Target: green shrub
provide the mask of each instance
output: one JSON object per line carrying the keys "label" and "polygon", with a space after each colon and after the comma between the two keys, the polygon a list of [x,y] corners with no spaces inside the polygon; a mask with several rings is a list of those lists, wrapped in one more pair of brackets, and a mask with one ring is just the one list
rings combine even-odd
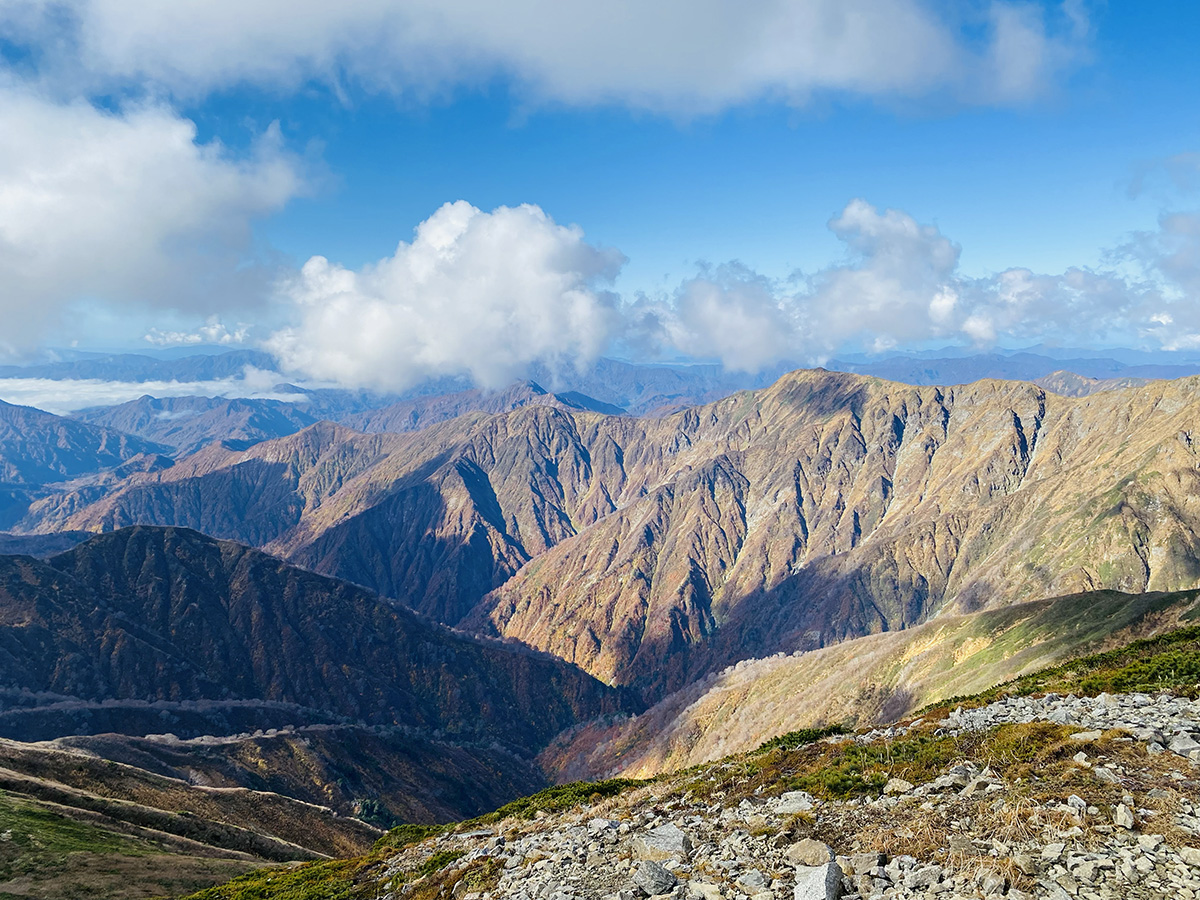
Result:
{"label": "green shrub", "polygon": [[753,753],[765,753],[777,749],[788,751],[817,741],[827,737],[848,734],[848,730],[843,725],[834,725],[822,728],[808,728],[790,732],[770,739],[759,746]]}

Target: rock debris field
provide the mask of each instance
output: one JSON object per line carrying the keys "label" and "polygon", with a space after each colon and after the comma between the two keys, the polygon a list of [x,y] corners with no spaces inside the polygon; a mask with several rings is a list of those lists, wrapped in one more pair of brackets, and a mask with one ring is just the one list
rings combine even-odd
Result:
{"label": "rock debris field", "polygon": [[[1007,698],[976,709],[956,709],[944,719],[911,723],[824,742],[884,749],[920,735],[934,742],[990,732],[999,726],[1044,722],[1062,727],[1053,763],[1007,768],[1002,750],[994,766],[969,758],[955,759],[918,785],[894,776],[879,790],[845,800],[824,800],[798,789],[776,793],[762,784],[740,794],[736,759],[662,779],[592,805],[435,838],[400,851],[390,860],[381,895],[399,900],[440,878],[441,893],[456,900],[632,900],[648,897],[706,900],[854,900],[858,898],[1081,898],[1200,898],[1200,702],[1166,695],[1125,694],[1083,698],[1049,695],[1039,698]],[[437,853],[449,863],[422,878],[397,885],[395,874],[429,864]],[[723,789],[704,792],[700,778]]]}

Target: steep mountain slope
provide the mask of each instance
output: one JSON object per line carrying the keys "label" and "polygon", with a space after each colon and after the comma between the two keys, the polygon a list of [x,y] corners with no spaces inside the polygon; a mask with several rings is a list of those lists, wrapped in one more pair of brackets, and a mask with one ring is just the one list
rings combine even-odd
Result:
{"label": "steep mountain slope", "polygon": [[952,604],[959,612],[1101,587],[1135,591],[1192,587],[1200,576],[1197,455],[1191,437],[1200,421],[1193,379],[1075,400],[1056,397],[1027,384],[986,382],[955,389],[915,388],[825,373],[796,373],[757,395],[733,398],[673,420],[674,477],[533,561],[487,599],[462,627],[494,630],[570,659],[608,681],[672,687],[747,655],[814,647],[859,634],[911,626]]}
{"label": "steep mountain slope", "polygon": [[357,817],[384,828],[395,822],[433,823],[477,815],[545,786],[546,778],[530,756],[519,756],[494,744],[456,744],[423,737],[407,729],[384,729],[347,725],[289,727],[241,735],[182,738],[172,734],[137,736],[107,734],[67,737],[36,745],[0,742],[0,765],[8,767],[6,746],[20,747],[20,754],[38,754],[54,747],[121,763],[158,776],[177,779],[218,792],[242,787],[328,808],[341,817]]}
{"label": "steep mountain slope", "polygon": [[1200,580],[1200,478],[1195,434],[1200,433],[1196,378],[1068,399],[1025,383],[988,381],[953,388],[917,387],[816,370],[791,373],[769,388],[655,420],[611,417],[548,406],[527,406],[503,415],[469,414],[415,433],[363,435],[325,424],[239,452],[211,448],[162,471],[136,474],[101,496],[68,493],[42,502],[25,522],[26,530],[105,530],[137,522],[178,523],[265,546],[307,567],[365,584],[463,629],[511,637],[574,662],[607,682],[639,686],[653,698],[739,659],[817,647],[849,637],[915,625],[942,611],[963,612],[1082,590],[1171,590],[1192,587]]}
{"label": "steep mountain slope", "polygon": [[111,428],[97,426],[54,415],[29,407],[13,405],[0,400],[0,484],[33,485],[66,480],[114,468],[141,454],[155,454],[164,450],[161,446]]}
{"label": "steep mountain slope", "polygon": [[745,661],[676,692],[637,717],[597,722],[572,732],[541,755],[542,765],[560,781],[614,777],[648,777],[754,749],[774,736],[797,730],[835,724],[858,728],[890,723],[928,705],[975,693],[1084,654],[1170,631],[1200,618],[1200,593],[1194,591],[1162,594],[1085,593],[965,615],[945,616],[915,628],[867,636],[810,652]]}
{"label": "steep mountain slope", "polygon": [[290,435],[319,421],[316,417],[305,411],[303,405],[272,400],[195,397],[155,398],[147,395],[127,403],[78,411],[73,417],[83,421],[120,430],[175,449],[180,454],[192,453],[211,443],[222,442],[241,449],[264,440]]}
{"label": "steep mountain slope", "polygon": [[[97,537],[44,563],[28,557],[0,557],[0,681],[11,688],[1,726],[11,736],[31,736],[40,719],[62,723],[72,710],[109,710],[85,734],[103,722],[103,730],[121,731],[121,701],[150,701],[160,729],[173,708],[252,716],[257,708],[288,712],[294,724],[340,719],[503,743],[527,751],[542,745],[565,726],[619,704],[613,692],[575,670],[542,656],[467,640],[356,587],[296,569],[262,553],[185,530],[139,527]],[[132,733],[147,733],[131,712]]]}

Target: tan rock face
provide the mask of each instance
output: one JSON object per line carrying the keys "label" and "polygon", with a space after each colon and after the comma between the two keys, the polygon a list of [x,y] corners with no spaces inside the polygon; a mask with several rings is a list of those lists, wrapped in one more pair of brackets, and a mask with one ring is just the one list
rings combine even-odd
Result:
{"label": "tan rock face", "polygon": [[101,497],[84,489],[47,499],[25,522],[27,530],[70,528],[105,530],[134,522],[175,523],[264,546],[306,567],[366,584],[451,624],[510,637],[573,661],[608,682],[639,686],[650,698],[741,658],[826,645],[841,638],[914,625],[943,610],[968,611],[1086,589],[1163,590],[1193,586],[1200,575],[1200,475],[1193,435],[1200,436],[1199,381],[1188,379],[1074,398],[1055,396],[1031,384],[989,381],[959,387],[915,387],[817,370],[792,373],[762,392],[746,392],[662,419],[612,417],[551,406],[527,406],[503,415],[470,414],[412,434],[364,435],[324,425],[238,453],[205,450],[165,471],[135,475]]}

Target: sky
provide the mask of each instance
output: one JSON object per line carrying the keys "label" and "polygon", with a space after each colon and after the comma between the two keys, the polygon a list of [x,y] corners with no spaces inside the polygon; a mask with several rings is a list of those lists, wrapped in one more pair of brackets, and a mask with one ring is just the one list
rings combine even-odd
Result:
{"label": "sky", "polygon": [[653,2],[386,0],[178,0],[168,5],[109,0],[0,0],[0,357],[27,360],[52,347],[130,350],[207,344],[268,349],[286,370],[325,383],[399,391],[428,376],[467,374],[484,386],[500,386],[534,362],[581,367],[597,357],[715,360],[747,372],[787,361],[810,365],[849,352],[884,354],[938,345],[1117,347],[1200,352],[1200,53],[1200,6],[1190,2],[923,2],[919,0],[661,0]]}

